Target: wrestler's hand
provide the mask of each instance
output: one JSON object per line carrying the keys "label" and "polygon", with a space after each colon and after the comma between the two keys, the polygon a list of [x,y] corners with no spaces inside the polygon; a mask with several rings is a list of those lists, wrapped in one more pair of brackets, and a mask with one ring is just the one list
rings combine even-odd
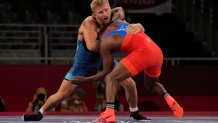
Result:
{"label": "wrestler's hand", "polygon": [[144,27],[139,23],[135,24],[130,24],[127,28],[127,34],[135,34],[142,31],[143,33],[144,31]]}
{"label": "wrestler's hand", "polygon": [[113,8],[111,11],[111,16],[112,14],[111,20],[112,22],[119,21],[124,21],[125,19],[125,13],[122,7],[115,7],[117,8]]}
{"label": "wrestler's hand", "polygon": [[78,76],[74,76],[72,80],[69,80],[74,84],[78,84],[76,85],[86,82],[90,82],[90,81],[89,77]]}

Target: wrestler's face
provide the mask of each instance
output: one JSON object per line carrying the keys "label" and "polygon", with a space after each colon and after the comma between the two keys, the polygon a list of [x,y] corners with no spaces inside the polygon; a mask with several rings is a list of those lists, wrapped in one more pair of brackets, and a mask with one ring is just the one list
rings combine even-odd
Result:
{"label": "wrestler's face", "polygon": [[99,25],[104,26],[108,24],[109,24],[111,16],[111,8],[109,4],[108,3],[104,3],[103,5],[96,8],[93,13],[94,18],[96,19]]}

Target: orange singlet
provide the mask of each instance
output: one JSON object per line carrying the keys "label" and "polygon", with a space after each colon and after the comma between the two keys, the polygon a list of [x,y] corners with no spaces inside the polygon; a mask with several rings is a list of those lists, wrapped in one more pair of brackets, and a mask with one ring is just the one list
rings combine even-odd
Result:
{"label": "orange singlet", "polygon": [[129,53],[129,55],[125,57],[121,60],[121,62],[128,70],[132,75],[133,76],[144,70],[147,74],[148,76],[153,77],[159,77],[161,72],[161,69],[163,61],[163,55],[161,50],[152,40],[152,39],[143,32],[140,32],[133,35],[126,34],[126,31],[128,24],[124,22],[113,22],[113,24],[117,25],[118,28],[102,36],[101,39],[105,38],[111,35],[118,35],[122,36],[123,40],[120,49],[121,51],[125,51]]}
{"label": "orange singlet", "polygon": [[161,73],[161,69],[163,61],[163,55],[161,49],[153,42],[151,38],[144,33],[142,32],[132,35],[128,35],[127,33],[122,43],[120,50],[125,51],[129,53],[129,55],[122,59],[121,62],[128,70],[132,75],[133,76],[144,70],[147,74],[148,76],[153,77],[159,77]]}

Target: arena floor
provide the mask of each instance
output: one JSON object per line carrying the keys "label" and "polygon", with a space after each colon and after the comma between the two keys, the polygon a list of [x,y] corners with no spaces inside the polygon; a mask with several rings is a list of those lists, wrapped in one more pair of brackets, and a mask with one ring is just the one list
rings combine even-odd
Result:
{"label": "arena floor", "polygon": [[[117,114],[117,122],[122,123],[140,123],[144,122],[155,123],[218,123],[218,114],[216,113],[206,113],[197,112],[193,113],[190,113],[186,115],[181,119],[177,119],[168,113],[146,113],[147,117],[151,119],[151,121],[136,121],[130,118],[128,114],[126,113]],[[98,115],[97,114],[89,113],[91,114],[88,113],[84,114],[52,114],[46,115],[44,119],[39,122],[41,123],[90,123],[90,121],[98,117]],[[9,114],[11,113],[3,115],[0,114],[0,123],[23,123],[21,114],[15,115],[17,114]],[[37,123],[32,121],[31,123]],[[29,122],[24,122],[27,123]]]}

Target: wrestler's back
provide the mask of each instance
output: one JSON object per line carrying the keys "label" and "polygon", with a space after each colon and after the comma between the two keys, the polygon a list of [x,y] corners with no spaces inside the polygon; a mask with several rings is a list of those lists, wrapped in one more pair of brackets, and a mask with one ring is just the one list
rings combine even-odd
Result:
{"label": "wrestler's back", "polygon": [[121,21],[119,22],[114,22],[107,26],[107,27],[104,31],[100,36],[100,39],[103,40],[106,38],[110,38],[108,39],[112,41],[111,43],[116,47],[121,47],[119,46],[123,43],[122,42],[126,35],[126,29],[128,25],[128,23]]}

